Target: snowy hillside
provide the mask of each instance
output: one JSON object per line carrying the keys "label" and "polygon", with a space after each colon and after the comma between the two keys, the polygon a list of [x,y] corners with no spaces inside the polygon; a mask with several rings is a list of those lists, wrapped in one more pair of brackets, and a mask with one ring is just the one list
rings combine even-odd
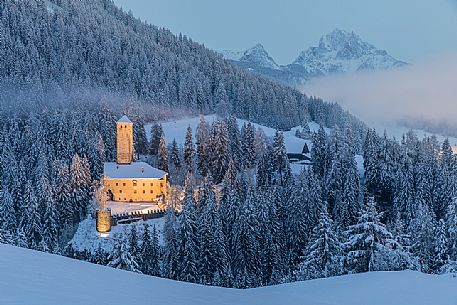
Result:
{"label": "snowy hillside", "polygon": [[131,232],[131,226],[136,226],[136,229],[141,237],[143,233],[143,224],[148,224],[151,228],[155,226],[157,230],[160,244],[163,244],[163,229],[165,218],[152,219],[145,222],[141,221],[136,223],[113,226],[109,236],[104,238],[97,237],[96,224],[95,218],[89,217],[82,221],[81,221],[75,234],[69,244],[71,244],[74,250],[82,252],[87,251],[93,254],[100,248],[108,253],[112,252],[114,245],[114,240],[115,236],[122,237],[127,232]]}
{"label": "snowy hillside", "polygon": [[398,272],[381,272],[352,275],[245,290],[239,290],[205,286],[162,279],[105,267],[63,257],[0,244],[0,268],[2,275],[0,282],[0,304],[17,305],[39,305],[62,304],[70,305],[93,304],[108,304],[112,305],[129,304],[193,305],[215,304],[284,305],[302,304],[351,305],[403,305],[407,304],[422,305],[438,304],[443,305],[455,305],[457,298],[457,280],[449,275],[443,276],[428,275],[410,271]]}
{"label": "snowy hillside", "polygon": [[278,66],[260,43],[254,47],[243,52],[231,51],[225,51],[221,52],[225,58],[232,61],[242,67],[256,72],[271,79],[290,85],[296,85],[315,77],[323,76],[338,73],[350,73],[358,71],[372,71],[388,69],[406,65],[406,63],[398,60],[389,55],[385,50],[379,49],[371,44],[364,41],[354,32],[349,32],[338,29],[321,37],[318,46],[314,46],[302,51],[294,62],[290,64],[282,66]]}
{"label": "snowy hillside", "polygon": [[[166,143],[170,143],[175,139],[178,145],[183,145],[185,137],[186,130],[189,125],[192,128],[194,136],[198,124],[200,120],[200,117],[193,117],[189,118],[184,118],[179,120],[163,122],[162,126],[165,136]],[[297,126],[283,133],[286,150],[289,153],[298,153],[302,152],[304,145],[307,144],[309,149],[312,150],[312,142],[310,139],[306,140],[295,136],[296,131],[301,126]],[[276,129],[264,126],[256,123],[252,123],[256,130],[260,128],[268,138],[272,139],[276,131]],[[363,172],[363,161],[362,156],[356,155],[356,160],[360,174]],[[303,166],[299,164],[291,164],[292,173],[298,174]],[[316,132],[320,126],[316,122],[309,122],[308,124],[311,132]],[[209,125],[217,119],[217,115],[206,115],[205,120]],[[146,124],[145,127],[148,140],[151,138],[151,124]],[[248,121],[240,119],[237,119],[238,126],[241,128]],[[330,134],[331,130],[329,128],[325,128],[326,133]]]}

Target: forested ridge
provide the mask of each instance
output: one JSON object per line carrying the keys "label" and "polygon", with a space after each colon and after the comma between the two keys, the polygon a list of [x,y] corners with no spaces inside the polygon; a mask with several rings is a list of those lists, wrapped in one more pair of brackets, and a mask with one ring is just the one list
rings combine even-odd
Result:
{"label": "forested ridge", "polygon": [[48,87],[65,89],[72,85],[83,86],[90,88],[104,88],[110,91],[130,95],[139,100],[153,105],[187,109],[198,113],[219,112],[228,112],[244,118],[283,128],[295,126],[312,116],[329,126],[347,124],[361,124],[337,105],[324,104],[319,100],[309,98],[297,91],[243,71],[226,61],[218,54],[182,35],[175,36],[170,31],[146,24],[117,8],[111,0],[83,1],[58,0],[52,1],[29,0],[25,1],[13,0],[0,2],[0,76],[12,84],[33,84],[43,91]]}

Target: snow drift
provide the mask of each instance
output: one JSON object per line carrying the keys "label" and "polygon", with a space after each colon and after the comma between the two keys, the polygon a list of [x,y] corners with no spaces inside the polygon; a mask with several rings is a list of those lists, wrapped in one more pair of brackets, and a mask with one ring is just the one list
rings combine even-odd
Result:
{"label": "snow drift", "polygon": [[193,305],[218,304],[281,305],[285,304],[342,305],[403,305],[407,304],[424,305],[455,305],[457,298],[457,280],[449,275],[443,276],[429,275],[411,271],[397,272],[381,272],[352,275],[245,290],[239,290],[205,286],[157,278],[96,265],[63,257],[0,244],[0,304],[17,305],[39,305],[62,304],[70,305],[91,304],[108,304],[113,305],[130,304]]}

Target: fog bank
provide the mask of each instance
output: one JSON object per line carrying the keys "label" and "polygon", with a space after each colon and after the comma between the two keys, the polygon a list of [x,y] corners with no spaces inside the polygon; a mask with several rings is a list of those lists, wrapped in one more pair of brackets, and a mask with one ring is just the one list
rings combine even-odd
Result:
{"label": "fog bank", "polygon": [[452,54],[429,60],[425,62],[392,70],[375,72],[362,72],[349,75],[343,75],[319,78],[307,83],[300,88],[305,94],[321,97],[328,101],[338,102],[346,109],[371,125],[377,126],[388,124],[401,120],[409,120],[418,119],[457,126],[457,54]]}

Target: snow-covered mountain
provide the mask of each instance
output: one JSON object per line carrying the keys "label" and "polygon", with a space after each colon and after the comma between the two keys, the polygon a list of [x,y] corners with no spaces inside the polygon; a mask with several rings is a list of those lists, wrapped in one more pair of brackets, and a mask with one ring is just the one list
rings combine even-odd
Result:
{"label": "snow-covered mountain", "polygon": [[333,30],[335,31],[321,37],[318,47],[311,47],[303,51],[292,64],[302,66],[308,73],[318,75],[326,75],[336,73],[354,72],[359,71],[388,69],[402,66],[407,63],[398,60],[389,55],[386,51],[377,48],[371,44],[364,41],[354,32],[349,32],[338,29]]}
{"label": "snow-covered mountain", "polygon": [[275,69],[276,70],[281,68],[268,53],[265,49],[262,44],[259,43],[254,46],[250,48],[243,52],[226,50],[222,52],[224,58],[234,61],[242,62],[243,63],[250,64],[259,68]]}
{"label": "snow-covered mountain", "polygon": [[[373,272],[265,287],[243,290],[199,285],[152,277],[75,260],[60,256],[0,244],[0,268],[2,275],[0,279],[0,304],[33,305],[64,304],[68,305],[91,304],[171,304],[178,305],[231,304],[272,305],[289,304],[328,304],[351,305],[380,304],[399,305],[410,304],[421,305],[432,304],[449,305],[454,304],[457,297],[457,279],[447,275],[429,275],[411,271],[395,272]],[[383,293],[379,293],[381,286]]]}
{"label": "snow-covered mountain", "polygon": [[357,34],[338,29],[321,37],[318,46],[313,46],[301,52],[297,58],[293,63],[283,66],[279,66],[260,43],[244,52],[230,51],[225,51],[221,52],[225,59],[229,60],[244,68],[254,71],[259,74],[283,83],[294,86],[315,77],[325,76],[337,73],[351,73],[359,71],[374,71],[399,67],[408,64],[404,62],[396,59],[387,53],[387,51],[377,48],[371,44],[361,39]]}

